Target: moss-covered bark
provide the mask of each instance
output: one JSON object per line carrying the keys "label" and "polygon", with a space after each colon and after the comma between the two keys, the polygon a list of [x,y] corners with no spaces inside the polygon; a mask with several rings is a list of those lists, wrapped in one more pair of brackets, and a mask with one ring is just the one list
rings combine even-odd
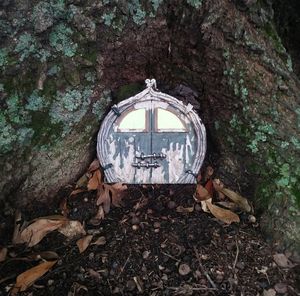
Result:
{"label": "moss-covered bark", "polygon": [[[200,114],[204,120],[214,147],[220,154],[220,176],[227,182],[238,184],[249,197],[255,197],[256,204],[264,211],[263,228],[273,233],[273,238],[279,238],[281,245],[296,248],[299,244],[298,222],[300,190],[299,186],[300,172],[298,165],[300,158],[300,124],[299,81],[293,71],[292,61],[276,31],[273,19],[273,8],[261,1],[189,0],[161,1],[73,1],[53,0],[49,2],[39,1],[30,4],[26,1],[18,0],[14,6],[8,1],[2,7],[0,65],[2,69],[0,89],[2,109],[0,120],[2,131],[0,139],[2,173],[1,178],[2,192],[8,196],[12,192],[17,193],[18,199],[27,202],[34,198],[51,198],[60,187],[76,177],[84,168],[93,153],[94,137],[100,119],[112,100],[122,99],[133,90],[138,89],[141,82],[148,77],[156,77],[160,88],[174,89],[181,99],[201,103]],[[184,85],[196,91],[192,92],[182,91]]]}

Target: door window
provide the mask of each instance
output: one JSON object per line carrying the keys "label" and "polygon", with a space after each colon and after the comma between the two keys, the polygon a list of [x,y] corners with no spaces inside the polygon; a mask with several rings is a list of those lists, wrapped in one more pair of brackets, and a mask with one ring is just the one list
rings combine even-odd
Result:
{"label": "door window", "polygon": [[147,124],[146,123],[146,110],[144,109],[139,109],[135,110],[135,109],[128,112],[127,112],[118,119],[117,124],[117,130],[120,132],[145,132]]}
{"label": "door window", "polygon": [[175,114],[171,111],[160,108],[156,108],[156,131],[161,132],[186,132],[187,130],[185,125],[181,119]]}

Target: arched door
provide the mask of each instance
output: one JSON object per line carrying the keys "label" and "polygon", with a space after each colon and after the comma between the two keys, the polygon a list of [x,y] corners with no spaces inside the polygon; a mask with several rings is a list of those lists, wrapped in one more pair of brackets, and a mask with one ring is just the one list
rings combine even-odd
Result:
{"label": "arched door", "polygon": [[206,148],[205,129],[200,119],[190,106],[186,106],[176,99],[167,95],[155,91],[149,86],[145,91],[114,106],[103,123],[99,132],[97,149],[100,162],[104,168],[106,177],[108,182],[122,182],[130,184],[163,184],[186,183],[196,183],[193,174],[198,172],[203,161]]}

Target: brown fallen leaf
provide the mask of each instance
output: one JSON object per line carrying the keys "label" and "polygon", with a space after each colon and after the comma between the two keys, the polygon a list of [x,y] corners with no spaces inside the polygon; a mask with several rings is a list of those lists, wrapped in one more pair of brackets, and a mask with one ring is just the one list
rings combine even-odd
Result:
{"label": "brown fallen leaf", "polygon": [[204,188],[201,184],[197,184],[195,198],[196,196],[196,199],[200,201],[209,199],[213,196],[210,196],[210,195],[206,188]]}
{"label": "brown fallen leaf", "polygon": [[13,244],[17,244],[22,243],[22,241],[20,237],[22,224],[21,222],[22,220],[22,216],[20,211],[18,210],[16,210],[15,215],[14,226],[14,230],[13,234],[12,241]]}
{"label": "brown fallen leaf", "polygon": [[75,189],[82,188],[86,188],[87,186],[88,180],[89,182],[89,176],[88,178],[87,174],[85,174],[79,178],[76,183]]}
{"label": "brown fallen leaf", "polygon": [[28,245],[28,247],[31,247],[37,244],[49,233],[57,229],[63,225],[66,222],[65,219],[59,220],[55,220],[43,218],[36,220],[28,226],[21,232],[20,237],[20,242],[29,244]]}
{"label": "brown fallen leaf", "polygon": [[57,230],[65,236],[71,239],[77,236],[82,235],[87,235],[83,226],[79,221],[71,220],[70,220],[59,228]]}
{"label": "brown fallen leaf", "polygon": [[95,242],[91,243],[91,245],[105,245],[106,243],[106,238],[103,236],[102,236],[98,238]]}
{"label": "brown fallen leaf", "polygon": [[214,191],[213,184],[211,179],[210,179],[206,182],[205,187],[205,188],[208,192],[210,196],[213,196]]}
{"label": "brown fallen leaf", "polygon": [[123,206],[122,205],[122,199],[126,190],[127,190],[127,185],[120,183],[116,183],[112,185],[106,185],[109,186],[109,189],[112,195],[111,197],[112,201],[112,204],[117,207]]}
{"label": "brown fallen leaf", "polygon": [[97,214],[91,219],[90,219],[89,223],[95,226],[99,225],[104,218],[105,216],[104,210],[101,204],[98,208]]}
{"label": "brown fallen leaf", "polygon": [[26,291],[30,286],[34,284],[34,282],[44,275],[45,273],[49,271],[50,268],[54,266],[57,261],[46,261],[22,273],[18,276],[15,284],[11,291],[10,295],[14,296],[18,294],[17,293]]}
{"label": "brown fallen leaf", "polygon": [[231,211],[229,210],[224,209],[212,204],[211,201],[207,200],[205,202],[211,213],[213,215],[218,219],[222,221],[227,224],[230,224],[234,222],[240,222],[239,216]]}
{"label": "brown fallen leaf", "polygon": [[78,240],[76,243],[79,249],[80,254],[81,253],[85,251],[90,244],[93,238],[93,235],[86,235],[86,236]]}
{"label": "brown fallen leaf", "polygon": [[94,159],[92,163],[90,165],[87,172],[90,173],[91,173],[99,169],[100,167],[100,165],[98,159]]}
{"label": "brown fallen leaf", "polygon": [[227,197],[238,205],[240,209],[244,210],[246,212],[251,212],[252,209],[247,199],[243,197],[237,193],[229,189],[225,188],[224,188],[220,190],[220,191],[227,196]]}
{"label": "brown fallen leaf", "polygon": [[190,213],[194,211],[194,207],[186,207],[186,208],[182,206],[178,206],[176,209],[177,212],[182,213]]}
{"label": "brown fallen leaf", "polygon": [[221,179],[214,179],[213,181],[213,185],[214,189],[218,192],[222,190],[224,188],[224,184],[219,180]]}
{"label": "brown fallen leaf", "polygon": [[111,201],[111,197],[109,189],[111,187],[109,187],[110,185],[103,184],[99,186],[98,185],[97,194],[97,199],[96,204],[98,205],[102,205],[102,207],[104,211],[105,214],[109,213],[110,209]]}
{"label": "brown fallen leaf", "polygon": [[91,178],[89,180],[87,186],[88,191],[94,190],[98,190],[97,189],[102,183],[101,178],[102,178],[100,170],[99,169],[95,171],[94,171]]}
{"label": "brown fallen leaf", "polygon": [[1,262],[5,261],[7,254],[7,248],[3,247],[4,248],[0,248],[0,262]]}

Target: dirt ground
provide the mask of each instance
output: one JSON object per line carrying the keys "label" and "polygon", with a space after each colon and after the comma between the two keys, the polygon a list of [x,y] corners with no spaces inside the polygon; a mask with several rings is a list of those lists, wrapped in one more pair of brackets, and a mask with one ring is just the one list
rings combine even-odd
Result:
{"label": "dirt ground", "polygon": [[[244,213],[240,215],[241,223],[228,226],[202,211],[200,206],[192,198],[193,188],[182,191],[179,187],[171,192],[160,188],[140,189],[134,187],[129,189],[124,207],[112,209],[100,225],[94,225],[88,222],[96,214],[95,193],[82,193],[68,199],[69,218],[85,222],[86,233],[93,234],[95,239],[103,235],[106,241],[104,245],[91,245],[80,255],[75,239],[70,241],[57,231],[51,232],[38,244],[31,248],[21,246],[17,247],[9,246],[13,230],[13,215],[7,211],[1,219],[1,245],[9,247],[8,259],[0,264],[0,295],[7,295],[16,280],[16,276],[38,263],[29,259],[29,254],[47,251],[57,252],[59,258],[55,266],[26,291],[19,295],[153,295],[241,295],[248,296],[263,295],[267,296],[282,295],[299,295],[299,266],[294,263],[285,268],[277,265],[272,258],[276,252],[263,239],[258,222],[252,224]],[[36,204],[23,212],[27,220],[51,214],[60,213],[59,208]]]}

